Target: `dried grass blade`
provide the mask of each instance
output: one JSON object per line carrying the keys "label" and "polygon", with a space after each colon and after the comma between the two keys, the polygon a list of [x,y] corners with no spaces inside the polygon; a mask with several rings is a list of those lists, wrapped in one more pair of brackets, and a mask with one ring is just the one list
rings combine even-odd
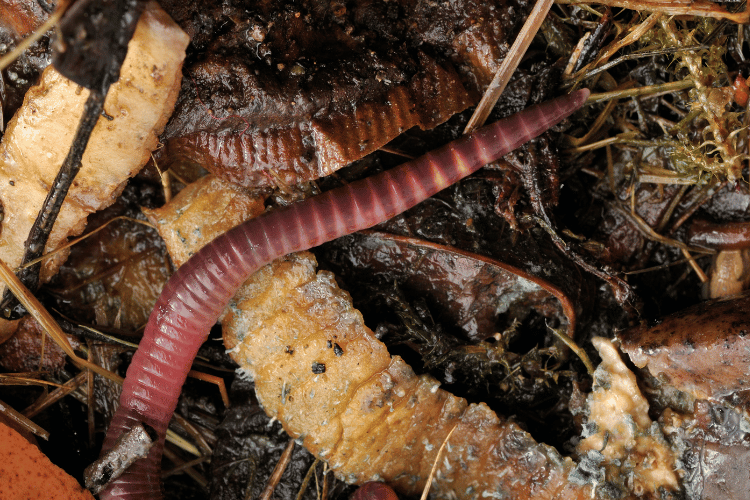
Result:
{"label": "dried grass blade", "polygon": [[551,7],[553,0],[538,0],[500,67],[497,71],[465,129],[463,133],[468,133],[483,125],[487,119],[491,111],[507,84],[540,27]]}
{"label": "dried grass blade", "polygon": [[86,372],[81,372],[73,378],[69,380],[61,387],[53,391],[43,399],[38,400],[25,409],[23,413],[26,417],[31,418],[38,414],[44,409],[59,400],[66,395],[77,389],[80,385],[84,383],[86,379]]}
{"label": "dried grass blade", "polygon": [[15,61],[22,53],[43,36],[58,23],[62,15],[67,9],[70,0],[61,0],[58,4],[58,8],[53,12],[45,22],[41,25],[30,35],[24,39],[8,53],[0,59],[0,71],[2,71]]}
{"label": "dried grass blade", "polygon": [[49,440],[49,432],[44,429],[33,422],[27,417],[17,411],[0,400],[0,414],[36,435],[45,440]]}
{"label": "dried grass blade", "polygon": [[448,441],[458,426],[458,424],[451,429],[451,430],[443,441],[435,457],[434,463],[426,482],[422,495],[420,500],[426,500],[428,496],[431,485],[438,466],[439,465],[439,461],[443,451],[446,446]]}
{"label": "dried grass blade", "polygon": [[83,369],[89,369],[117,383],[121,384],[123,380],[120,376],[77,356],[62,330],[49,313],[33,295],[20,281],[2,259],[0,259],[0,280],[7,286],[34,318],[50,336],[71,359],[76,365]]}

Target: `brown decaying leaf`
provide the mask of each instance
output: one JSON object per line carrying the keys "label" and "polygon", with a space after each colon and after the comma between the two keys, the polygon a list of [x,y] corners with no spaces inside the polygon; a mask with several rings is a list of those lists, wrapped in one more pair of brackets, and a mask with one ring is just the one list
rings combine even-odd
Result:
{"label": "brown decaying leaf", "polygon": [[441,313],[447,324],[458,326],[471,341],[481,341],[493,333],[509,328],[511,324],[499,325],[497,315],[507,314],[518,319],[532,309],[549,318],[554,318],[554,323],[568,321],[564,328],[569,334],[575,331],[576,320],[575,309],[569,298],[557,287],[525,271],[493,258],[424,240],[374,231],[363,231],[348,237],[346,245],[368,271],[375,274],[385,274],[399,281],[399,286],[419,290],[420,296],[429,297],[444,308]]}
{"label": "brown decaying leaf", "polygon": [[[66,361],[64,351],[48,338],[42,346],[44,331],[31,316],[26,316],[21,320],[14,336],[0,345],[0,365],[6,370],[12,372],[22,372],[45,371],[56,372],[62,369]],[[79,345],[78,339],[68,336],[69,341],[74,349]]]}
{"label": "brown decaying leaf", "polygon": [[9,27],[18,38],[24,38],[28,36],[40,26],[49,16],[37,2],[30,2],[15,0],[5,1],[0,5],[0,26]]}
{"label": "brown decaying leaf", "polygon": [[644,325],[618,333],[621,349],[637,367],[645,369],[640,377],[653,402],[651,412],[658,415],[662,430],[670,441],[680,445],[683,474],[682,485],[687,498],[694,498],[731,500],[745,498],[750,484],[746,471],[750,462],[750,435],[747,424],[747,412],[750,405],[748,378],[750,361],[748,343],[750,324],[747,317],[750,295],[739,296],[706,302],[672,315],[653,326]]}
{"label": "brown decaying leaf", "polygon": [[[259,3],[250,11],[226,12],[207,8],[208,15],[232,20],[225,33],[194,42],[201,57],[185,71],[191,76],[165,134],[166,144],[159,160],[166,166],[178,161],[197,161],[217,175],[247,187],[261,187],[280,183],[292,184],[325,176],[375,150],[411,127],[432,128],[478,101],[478,91],[490,82],[506,50],[505,35],[515,29],[516,19],[502,14],[508,7],[527,8],[500,0],[493,2],[401,2],[398,6],[357,1],[335,9],[319,9],[313,5],[287,7],[274,3]],[[199,28],[187,8],[177,6],[167,7],[189,31]]]}

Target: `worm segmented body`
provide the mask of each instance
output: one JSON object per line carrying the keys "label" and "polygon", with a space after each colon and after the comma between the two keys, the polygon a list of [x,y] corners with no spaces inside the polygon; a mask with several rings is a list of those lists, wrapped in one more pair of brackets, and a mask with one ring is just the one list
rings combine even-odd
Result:
{"label": "worm segmented body", "polygon": [[239,286],[256,270],[279,256],[310,248],[344,235],[373,226],[402,212],[532,139],[580,108],[588,95],[588,90],[582,90],[535,107],[481,129],[420,158],[380,174],[330,191],[277,211],[265,214],[236,227],[214,240],[178,269],[166,285],[150,317],[144,336],[128,370],[118,410],[109,428],[103,449],[112,447],[117,436],[138,422],[145,422],[156,429],[160,438],[147,459],[140,460],[110,486],[102,498],[158,498],[160,494],[160,460],[166,429],[177,403],[181,388],[199,347],[206,339],[209,331]]}

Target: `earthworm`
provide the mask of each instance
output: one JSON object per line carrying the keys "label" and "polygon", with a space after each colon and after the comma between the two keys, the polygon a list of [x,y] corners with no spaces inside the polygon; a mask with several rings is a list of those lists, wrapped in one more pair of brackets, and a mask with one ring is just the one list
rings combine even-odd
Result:
{"label": "earthworm", "polygon": [[394,490],[382,483],[374,482],[368,482],[359,487],[349,499],[350,500],[399,500]]}
{"label": "earthworm", "polygon": [[716,223],[705,220],[699,219],[693,222],[688,232],[688,245],[699,246],[719,250],[738,250],[745,249],[750,247],[750,222],[728,222]]}
{"label": "earthworm", "polygon": [[210,329],[240,285],[254,272],[277,257],[316,246],[341,236],[375,225],[404,211],[537,136],[581,107],[590,93],[584,89],[531,108],[481,129],[408,163],[250,220],[221,235],[204,247],[178,269],[165,286],[148,321],[143,338],[127,372],[118,409],[109,427],[103,450],[111,449],[119,435],[141,421],[157,430],[159,438],[146,459],[138,461],[120,477],[110,484],[102,498],[160,498],[160,461],[167,427],[176,406],[182,385],[199,348],[207,338]]}

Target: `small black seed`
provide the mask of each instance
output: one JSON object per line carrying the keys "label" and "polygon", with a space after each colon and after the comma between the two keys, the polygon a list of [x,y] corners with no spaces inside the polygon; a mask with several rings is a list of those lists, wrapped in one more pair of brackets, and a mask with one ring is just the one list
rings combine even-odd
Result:
{"label": "small black seed", "polygon": [[316,362],[312,362],[312,372],[315,374],[320,374],[325,373],[326,368],[324,364]]}
{"label": "small black seed", "polygon": [[334,353],[337,356],[342,356],[344,352],[342,348],[339,346],[340,345],[336,343],[333,345]]}

